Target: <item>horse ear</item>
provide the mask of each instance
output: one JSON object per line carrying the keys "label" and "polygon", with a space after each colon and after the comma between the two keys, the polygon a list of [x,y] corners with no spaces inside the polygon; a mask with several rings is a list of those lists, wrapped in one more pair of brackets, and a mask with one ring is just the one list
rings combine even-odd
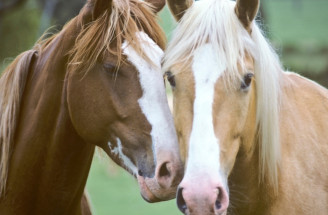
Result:
{"label": "horse ear", "polygon": [[254,19],[258,11],[259,7],[259,0],[238,0],[236,1],[235,12],[239,19],[247,30],[250,30],[250,25]]}
{"label": "horse ear", "polygon": [[162,10],[166,3],[166,1],[164,0],[145,0],[145,2],[150,3],[152,6],[153,4],[154,10],[154,12],[157,13]]}
{"label": "horse ear", "polygon": [[93,1],[94,3],[92,15],[92,19],[95,20],[100,16],[107,10],[110,9],[111,11],[112,5],[112,0],[95,0]]}
{"label": "horse ear", "polygon": [[95,20],[100,16],[107,10],[111,9],[112,5],[112,0],[87,0],[87,2],[81,10],[79,15],[82,25],[88,24],[89,23]]}
{"label": "horse ear", "polygon": [[183,16],[186,10],[193,4],[193,0],[166,0],[168,1],[168,5],[172,13],[177,21],[179,21]]}

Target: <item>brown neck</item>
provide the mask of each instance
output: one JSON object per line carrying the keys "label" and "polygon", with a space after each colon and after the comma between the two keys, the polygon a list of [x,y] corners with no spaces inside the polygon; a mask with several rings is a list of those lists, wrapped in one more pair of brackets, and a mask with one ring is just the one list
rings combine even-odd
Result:
{"label": "brown neck", "polygon": [[67,106],[66,84],[65,79],[68,60],[67,52],[72,48],[79,27],[74,20],[68,27],[53,39],[42,51],[29,72],[21,106],[14,142],[11,149],[11,155],[6,193],[0,202],[0,214],[79,214],[81,199],[86,182],[92,159],[95,146],[83,141],[72,126]]}

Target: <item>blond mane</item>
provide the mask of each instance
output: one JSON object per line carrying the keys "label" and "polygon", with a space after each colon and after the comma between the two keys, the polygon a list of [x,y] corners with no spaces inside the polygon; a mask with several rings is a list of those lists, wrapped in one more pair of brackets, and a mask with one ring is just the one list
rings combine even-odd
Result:
{"label": "blond mane", "polygon": [[96,20],[92,22],[83,29],[78,36],[74,47],[71,52],[70,65],[73,70],[81,70],[87,72],[96,64],[97,60],[102,59],[106,53],[110,53],[118,57],[118,66],[122,60],[122,43],[126,41],[142,56],[148,61],[151,61],[143,51],[139,42],[136,38],[136,33],[140,31],[144,32],[158,44],[163,49],[164,49],[166,42],[164,33],[158,23],[157,24],[156,14],[153,13],[153,9],[151,5],[145,2],[138,0],[113,0],[113,5],[111,9],[105,11],[103,15]]}
{"label": "blond mane", "polygon": [[279,128],[279,99],[280,89],[279,80],[282,69],[278,57],[264,37],[261,31],[255,22],[252,25],[252,31],[251,36],[239,21],[234,11],[235,2],[227,0],[205,0],[195,2],[188,10],[183,17],[175,30],[174,35],[166,50],[164,60],[163,71],[168,71],[175,65],[182,65],[192,60],[194,51],[198,47],[210,42],[217,53],[216,57],[226,61],[227,71],[224,76],[227,87],[232,86],[235,80],[241,78],[238,71],[237,62],[240,64],[241,68],[245,68],[244,61],[245,54],[248,53],[254,58],[257,100],[257,120],[259,143],[259,158],[260,182],[269,182],[277,191],[278,183],[278,168],[280,157]]}

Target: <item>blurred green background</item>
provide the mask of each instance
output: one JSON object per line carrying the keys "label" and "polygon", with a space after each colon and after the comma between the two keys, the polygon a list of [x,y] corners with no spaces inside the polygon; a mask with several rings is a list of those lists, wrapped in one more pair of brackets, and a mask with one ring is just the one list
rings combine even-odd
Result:
{"label": "blurred green background", "polygon": [[[278,52],[286,69],[298,72],[328,87],[328,0],[261,0],[261,19],[262,27]],[[0,0],[0,73],[16,55],[25,50],[31,48],[40,35],[49,27],[54,26],[51,31],[60,30],[63,24],[78,13],[85,0]],[[153,204],[146,203],[140,196],[138,186],[134,178],[118,167],[105,156],[101,159],[95,155],[87,184],[87,189],[90,194],[96,215],[126,215],[130,214],[141,215],[178,215],[179,213],[174,200],[166,202]],[[174,28],[175,24],[167,8],[160,13],[160,21],[169,39]]]}
{"label": "blurred green background", "polygon": [[132,214],[137,215],[180,215],[180,214],[175,204],[175,200],[157,203],[148,203],[143,200],[139,192],[137,181],[130,175],[122,169],[118,167],[104,155],[95,155],[93,161],[92,166],[87,183],[87,189],[91,198],[94,215],[128,215]]}

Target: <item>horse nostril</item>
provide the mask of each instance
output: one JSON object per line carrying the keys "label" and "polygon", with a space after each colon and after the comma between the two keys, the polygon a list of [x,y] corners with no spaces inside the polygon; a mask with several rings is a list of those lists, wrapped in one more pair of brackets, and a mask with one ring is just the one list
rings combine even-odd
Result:
{"label": "horse nostril", "polygon": [[224,198],[223,195],[223,190],[221,188],[217,188],[217,198],[215,202],[215,207],[217,210],[221,209],[222,205],[222,199]]}
{"label": "horse nostril", "polygon": [[161,188],[167,189],[173,187],[176,179],[176,178],[174,166],[172,166],[172,163],[168,162],[163,162],[156,168],[158,168],[156,172],[156,179]]}
{"label": "horse nostril", "polygon": [[143,176],[143,174],[142,170],[139,169],[138,171],[138,175],[141,176]]}
{"label": "horse nostril", "polygon": [[221,202],[217,199],[215,203],[215,206],[218,211],[221,207]]}
{"label": "horse nostril", "polygon": [[187,209],[187,206],[182,194],[183,188],[178,188],[177,197],[176,196],[177,200],[177,205],[179,209],[182,213],[185,213]]}
{"label": "horse nostril", "polygon": [[168,162],[165,162],[165,164],[164,162],[160,168],[159,173],[159,177],[170,177],[170,172],[168,168]]}

